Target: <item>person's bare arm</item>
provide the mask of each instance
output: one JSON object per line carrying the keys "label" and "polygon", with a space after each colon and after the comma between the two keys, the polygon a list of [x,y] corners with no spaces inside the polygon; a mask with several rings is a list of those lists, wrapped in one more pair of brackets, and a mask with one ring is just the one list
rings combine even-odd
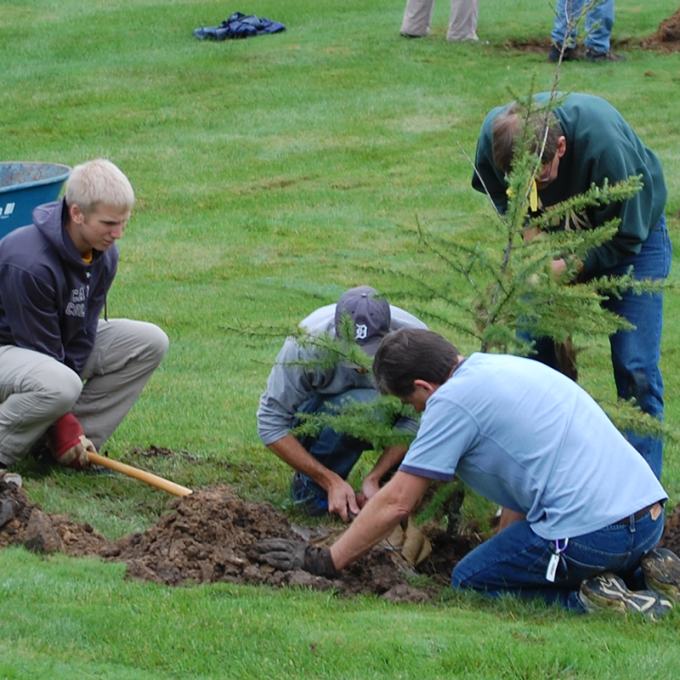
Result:
{"label": "person's bare arm", "polygon": [[499,524],[497,530],[497,534],[512,524],[518,521],[523,520],[527,517],[525,514],[506,508],[502,508]]}
{"label": "person's bare arm", "polygon": [[394,476],[367,504],[345,533],[334,543],[330,550],[333,564],[338,571],[348,565],[367,552],[382,539],[403,519],[407,518],[429,486],[429,479],[398,471]]}
{"label": "person's bare arm", "polygon": [[385,449],[373,468],[365,478],[362,484],[361,493],[358,498],[359,504],[362,507],[380,490],[380,482],[388,472],[401,463],[408,449],[407,445],[395,445]]}
{"label": "person's bare arm", "polygon": [[269,449],[285,462],[299,472],[309,477],[326,490],[328,494],[329,512],[339,515],[343,521],[348,522],[351,515],[357,515],[360,511],[354,491],[350,485],[338,475],[324,466],[305,449],[296,438],[291,435],[286,435],[280,439],[268,445]]}

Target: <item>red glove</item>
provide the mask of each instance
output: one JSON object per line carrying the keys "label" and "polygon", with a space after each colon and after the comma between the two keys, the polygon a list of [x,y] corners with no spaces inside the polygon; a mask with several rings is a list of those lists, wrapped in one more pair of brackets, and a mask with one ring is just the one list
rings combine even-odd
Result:
{"label": "red glove", "polygon": [[61,464],[77,469],[82,469],[90,466],[88,451],[96,453],[96,449],[90,440],[85,437],[82,427],[74,415],[69,413],[58,419],[48,430],[47,434],[50,448],[57,461]]}

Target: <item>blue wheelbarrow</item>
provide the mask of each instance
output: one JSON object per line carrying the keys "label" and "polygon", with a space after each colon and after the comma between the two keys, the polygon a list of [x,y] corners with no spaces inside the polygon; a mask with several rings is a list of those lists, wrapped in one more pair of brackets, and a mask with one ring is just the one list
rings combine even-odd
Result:
{"label": "blue wheelbarrow", "polygon": [[67,165],[35,162],[0,162],[0,239],[16,228],[32,223],[32,212],[37,206],[57,199],[71,170]]}

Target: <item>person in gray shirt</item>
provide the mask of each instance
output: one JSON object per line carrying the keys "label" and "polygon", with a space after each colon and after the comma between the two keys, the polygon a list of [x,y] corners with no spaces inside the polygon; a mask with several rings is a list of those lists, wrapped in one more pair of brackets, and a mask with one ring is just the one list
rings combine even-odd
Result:
{"label": "person in gray shirt", "polygon": [[[406,446],[397,445],[386,448],[364,480],[358,496],[346,479],[365,449],[372,448],[368,443],[327,427],[316,436],[296,437],[289,432],[296,425],[298,413],[327,412],[348,399],[369,404],[378,397],[370,372],[355,364],[340,362],[328,368],[321,368],[318,363],[325,350],[318,346],[288,337],[280,351],[269,377],[266,390],[261,396],[257,415],[258,433],[262,443],[295,470],[291,487],[293,500],[313,515],[336,514],[346,521],[359,512],[360,506],[378,491],[381,479],[400,463],[407,450]],[[348,315],[354,327],[355,341],[368,356],[374,355],[381,340],[388,332],[401,328],[426,328],[425,324],[411,314],[390,304],[371,287],[363,285],[346,291],[336,304],[327,305],[316,310],[300,322],[300,326],[312,338],[326,333],[333,337],[339,336],[343,316]],[[402,417],[396,424],[395,428],[417,431],[417,421]]]}

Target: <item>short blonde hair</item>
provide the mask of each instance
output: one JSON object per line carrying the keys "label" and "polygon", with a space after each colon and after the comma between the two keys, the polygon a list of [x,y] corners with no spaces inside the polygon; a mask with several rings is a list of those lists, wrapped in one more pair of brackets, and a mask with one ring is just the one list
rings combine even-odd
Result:
{"label": "short blonde hair", "polygon": [[83,214],[88,215],[95,211],[99,203],[104,203],[112,205],[122,211],[131,210],[134,204],[135,198],[134,191],[130,182],[123,172],[113,163],[105,159],[96,159],[73,167],[68,180],[65,195],[65,199],[68,206],[77,205]]}

